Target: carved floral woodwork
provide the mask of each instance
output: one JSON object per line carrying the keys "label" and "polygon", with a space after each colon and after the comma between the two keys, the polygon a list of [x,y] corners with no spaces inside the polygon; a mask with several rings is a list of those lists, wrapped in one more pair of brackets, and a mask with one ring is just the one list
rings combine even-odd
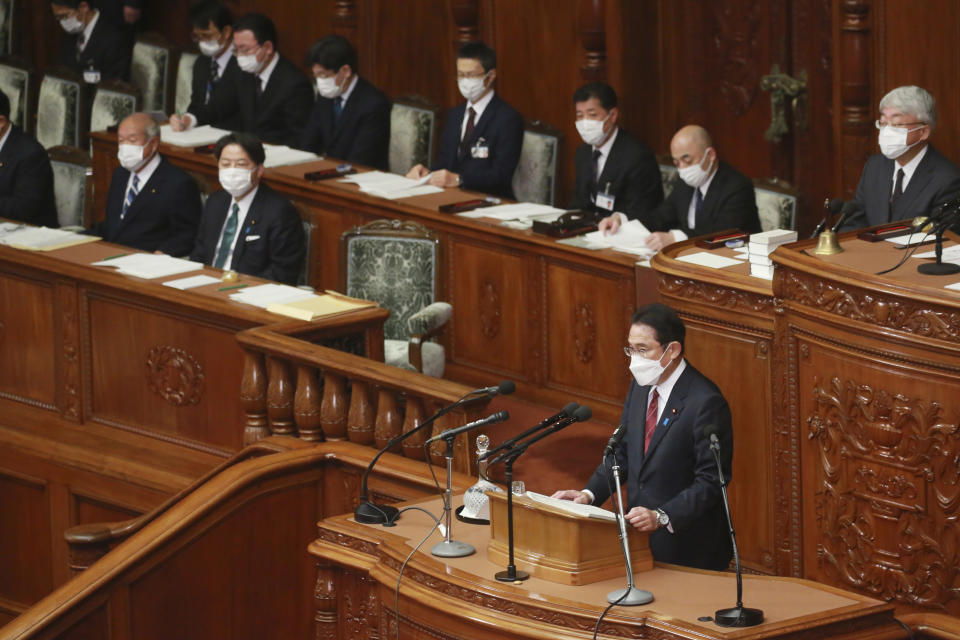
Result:
{"label": "carved floral woodwork", "polygon": [[813,410],[804,419],[817,456],[815,507],[817,519],[819,564],[847,584],[878,597],[917,606],[942,608],[954,613],[960,610],[960,529],[957,525],[960,497],[960,415],[947,415],[941,404],[836,377],[826,381],[815,376],[812,390]]}
{"label": "carved floral woodwork", "polygon": [[664,294],[678,297],[688,300],[699,301],[733,310],[737,310],[767,315],[772,313],[774,306],[774,297],[738,289],[660,273],[659,278],[659,290]]}
{"label": "carved floral woodwork", "polygon": [[761,3],[745,1],[733,3],[711,3],[712,32],[711,37],[712,49],[710,56],[721,62],[718,79],[720,94],[733,116],[742,116],[747,112],[757,97],[761,72],[757,65],[761,58],[758,37],[762,21],[759,13],[765,6]]}
{"label": "carved floral woodwork", "polygon": [[579,0],[578,15],[578,29],[584,53],[584,62],[580,69],[583,82],[589,82],[602,81],[606,79],[606,59],[607,51],[605,21],[605,0]]}
{"label": "carved floral woodwork", "polygon": [[173,406],[180,407],[197,405],[203,395],[205,374],[199,362],[185,350],[167,345],[158,345],[148,350],[146,364],[146,378],[149,389]]}
{"label": "carved floral woodwork", "polygon": [[501,296],[499,288],[492,280],[485,280],[480,284],[479,301],[479,319],[482,333],[486,338],[490,339],[494,338],[500,334],[501,327],[502,307]]}
{"label": "carved floral woodwork", "polygon": [[596,347],[597,331],[593,309],[589,304],[580,302],[573,308],[573,321],[574,343],[578,360],[584,364],[588,363],[593,359]]}
{"label": "carved floral woodwork", "polygon": [[[78,299],[76,287],[66,284],[57,284],[57,302],[60,313],[60,327],[62,354],[61,379],[62,396],[61,401],[61,410],[64,416],[70,419],[80,421],[80,412],[81,396],[80,392],[81,380],[79,326],[77,313]],[[0,322],[0,332],[3,326]]]}
{"label": "carved floral woodwork", "polygon": [[338,636],[337,627],[338,623],[337,588],[337,569],[322,562],[317,562],[317,578],[314,590],[315,612],[314,616],[315,640],[336,640]]}

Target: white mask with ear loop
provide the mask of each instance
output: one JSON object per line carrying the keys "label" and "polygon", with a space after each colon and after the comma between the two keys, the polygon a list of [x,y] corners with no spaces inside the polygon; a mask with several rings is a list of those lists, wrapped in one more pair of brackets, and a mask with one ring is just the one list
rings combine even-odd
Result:
{"label": "white mask with ear loop", "polygon": [[666,353],[666,348],[659,359],[650,359],[637,354],[632,354],[629,369],[634,378],[640,386],[647,386],[655,384],[663,374],[666,366],[661,364],[660,361]]}

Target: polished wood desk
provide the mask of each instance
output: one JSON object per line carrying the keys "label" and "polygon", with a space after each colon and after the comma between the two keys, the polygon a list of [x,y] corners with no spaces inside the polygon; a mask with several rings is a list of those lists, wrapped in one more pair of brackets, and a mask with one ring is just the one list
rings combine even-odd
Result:
{"label": "polished wood desk", "polygon": [[672,246],[654,259],[662,298],[679,308],[688,326],[688,351],[693,362],[721,386],[733,410],[735,435],[734,475],[731,490],[738,535],[747,559],[772,572],[814,579],[898,602],[903,607],[937,609],[960,615],[956,586],[960,556],[956,526],[960,496],[960,293],[943,287],[960,280],[960,276],[920,276],[915,269],[922,260],[913,258],[891,274],[875,275],[898,262],[903,253],[888,242],[862,242],[852,233],[840,236],[845,252],[831,257],[807,254],[816,242],[804,241],[778,248],[772,256],[776,266],[773,282],[747,276],[747,264],[716,270],[676,261],[676,257],[698,250],[689,242]]}
{"label": "polished wood desk", "polygon": [[[472,220],[437,212],[440,205],[467,200],[480,194],[449,188],[442,193],[398,200],[386,200],[365,195],[354,185],[331,180],[310,183],[302,178],[305,172],[333,167],[338,161],[328,160],[266,170],[265,182],[292,200],[311,229],[309,282],[320,289],[340,286],[339,239],[342,232],[380,217],[418,221],[437,233],[441,244],[442,277],[438,298],[454,304],[454,316],[446,335],[448,378],[481,387],[503,377],[516,380],[519,393],[533,400],[560,407],[572,399],[592,405],[595,415],[612,422],[618,419],[629,378],[624,366],[610,366],[619,351],[635,304],[635,259],[627,254],[607,250],[595,252],[569,247],[528,231],[512,230],[489,220]],[[116,164],[116,135],[103,132],[93,134],[96,211],[102,215],[111,174]],[[163,144],[160,152],[170,161],[194,175],[208,192],[218,189],[216,163],[211,155]]]}
{"label": "polished wood desk", "polygon": [[[407,511],[395,528],[357,524],[349,514],[320,521],[317,538],[308,548],[318,561],[315,638],[360,637],[373,631],[380,638],[395,638],[398,623],[401,638],[591,638],[595,622],[607,604],[605,594],[626,584],[625,577],[582,586],[565,585],[536,578],[517,584],[503,584],[492,577],[504,568],[488,560],[486,550],[490,527],[454,523],[453,538],[473,545],[478,553],[464,558],[444,559],[431,556],[428,549],[443,538],[435,531],[412,556],[401,574],[401,565],[434,524],[431,519],[419,511]],[[734,575],[657,565],[653,570],[636,575],[637,587],[652,591],[656,600],[648,606],[614,608],[602,622],[600,632],[604,637],[699,638],[905,638],[908,633],[895,622],[892,606],[864,596],[797,579],[747,575],[744,579],[744,602],[765,612],[765,624],[747,629],[724,628],[697,619],[734,604],[736,592]],[[413,503],[439,514],[439,498]],[[394,594],[399,579],[399,613],[394,606]],[[610,545],[618,545],[616,533],[611,530]]]}

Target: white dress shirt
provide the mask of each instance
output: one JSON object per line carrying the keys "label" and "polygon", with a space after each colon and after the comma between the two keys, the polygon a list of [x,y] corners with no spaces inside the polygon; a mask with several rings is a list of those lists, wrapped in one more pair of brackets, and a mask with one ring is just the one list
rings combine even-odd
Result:
{"label": "white dress shirt", "polygon": [[[608,139],[599,147],[593,147],[593,151],[600,151],[600,155],[596,162],[597,167],[596,168],[598,180],[602,173],[613,146],[615,140],[618,134],[619,128],[615,127]],[[597,187],[598,191],[604,192],[605,186],[598,184]]]}
{"label": "white dress shirt", "polygon": [[903,169],[902,192],[906,191],[909,182],[928,149],[928,145],[925,145],[917,154],[917,155],[904,165],[900,165],[898,161],[895,164],[891,185],[891,197],[895,189],[897,173],[899,169]]}
{"label": "white dress shirt", "polygon": [[143,190],[144,186],[149,180],[159,165],[161,160],[161,156],[157,153],[138,171],[134,172],[130,172],[124,193],[124,199],[126,199],[128,193],[133,183],[134,175],[138,180],[138,193]]}
{"label": "white dress shirt", "polygon": [[475,112],[474,125],[475,127],[479,123],[482,113],[489,104],[496,92],[491,90],[482,97],[475,103],[468,102],[464,114],[461,126],[461,142],[463,139],[469,118],[469,109],[473,108]]}
{"label": "white dress shirt", "polygon": [[247,214],[259,188],[259,183],[248,193],[238,200],[232,198],[228,206],[226,216],[220,231],[219,238],[214,253],[214,259],[218,255],[223,237],[223,233],[231,214],[234,204],[238,204],[238,218],[236,230],[231,245],[230,250],[224,263],[224,269],[231,269],[234,255],[237,243],[242,233]]}
{"label": "white dress shirt", "polygon": [[[696,198],[694,193],[688,208],[687,217],[688,227],[694,230],[696,221]],[[718,166],[715,166],[712,173],[704,184],[699,187],[703,200],[705,201],[708,190],[717,172]],[[688,239],[687,234],[680,229],[670,229],[675,242],[679,242]],[[715,160],[715,165],[718,163]]]}

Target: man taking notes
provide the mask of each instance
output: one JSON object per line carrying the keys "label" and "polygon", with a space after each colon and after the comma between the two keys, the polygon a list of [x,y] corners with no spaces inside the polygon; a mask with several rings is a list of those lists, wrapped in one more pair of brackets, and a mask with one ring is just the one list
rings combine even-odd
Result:
{"label": "man taking notes", "polygon": [[206,203],[191,259],[206,264],[292,285],[296,283],[306,252],[304,231],[300,217],[291,203],[261,182],[265,152],[259,140],[254,135],[238,132],[223,137],[216,144],[214,154],[218,162],[220,183],[224,190],[211,194]]}

